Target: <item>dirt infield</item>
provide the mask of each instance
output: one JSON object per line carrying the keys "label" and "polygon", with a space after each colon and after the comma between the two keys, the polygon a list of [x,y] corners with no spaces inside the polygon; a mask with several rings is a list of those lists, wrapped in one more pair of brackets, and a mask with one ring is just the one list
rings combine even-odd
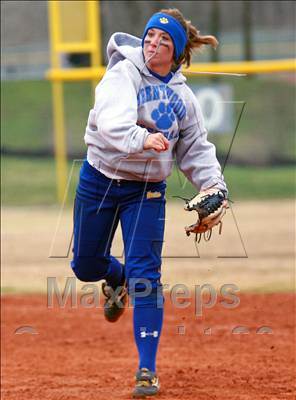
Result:
{"label": "dirt infield", "polygon": [[[177,282],[192,288],[197,285],[209,285],[219,293],[223,285],[230,284],[239,288],[240,304],[233,309],[225,308],[219,299],[212,308],[204,309],[201,317],[196,316],[194,295],[190,308],[176,309],[168,297],[165,306],[165,321],[160,347],[158,369],[163,390],[158,399],[211,400],[295,399],[296,391],[292,385],[295,374],[295,294],[295,203],[290,200],[264,202],[236,202],[226,216],[222,236],[214,232],[210,243],[200,243],[196,249],[193,239],[184,235],[184,226],[192,222],[179,203],[169,203],[167,209],[162,282],[172,288]],[[132,310],[128,309],[118,324],[106,324],[99,308],[72,307],[60,308],[56,305],[52,308],[47,308],[47,277],[54,277],[61,292],[65,286],[67,277],[73,277],[69,264],[71,254],[66,255],[71,243],[72,213],[69,209],[61,212],[56,208],[2,208],[2,287],[5,294],[2,298],[2,388],[3,400],[41,400],[104,400],[129,399],[133,385],[137,359],[132,330]],[[112,252],[117,257],[122,255],[120,230],[116,235]],[[77,283],[78,293],[84,283]],[[260,328],[269,333],[257,333]]]}
{"label": "dirt infield", "polygon": [[[185,309],[174,309],[170,300],[166,298],[164,330],[161,339],[158,368],[162,386],[162,391],[158,398],[165,400],[181,399],[188,400],[231,399],[235,400],[256,399],[294,399],[296,392],[293,382],[295,372],[293,322],[295,310],[295,294],[245,294],[240,296],[240,304],[233,310],[223,308],[219,302],[211,309],[205,311],[202,317],[196,318],[193,306]],[[71,307],[61,308],[55,303],[53,308],[47,308],[47,298],[43,295],[7,295],[2,298],[4,304],[3,333],[2,400],[41,400],[82,400],[129,399],[133,384],[133,376],[136,369],[136,349],[132,339],[132,310],[128,308],[119,323],[111,324],[104,321],[101,309],[95,308]],[[15,334],[15,330],[25,325],[32,327],[31,332]],[[249,333],[231,333],[237,327],[244,327]],[[260,327],[268,328],[269,333],[257,333]]]}

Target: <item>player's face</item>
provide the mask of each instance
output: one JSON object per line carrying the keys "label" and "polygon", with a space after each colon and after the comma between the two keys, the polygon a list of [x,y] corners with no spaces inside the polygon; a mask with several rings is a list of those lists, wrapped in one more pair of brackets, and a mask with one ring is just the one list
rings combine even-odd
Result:
{"label": "player's face", "polygon": [[157,28],[153,28],[148,31],[144,41],[144,56],[146,61],[150,58],[148,65],[152,70],[154,65],[159,67],[163,66],[168,66],[170,70],[173,63],[174,51],[174,45],[172,40],[170,36],[165,32]]}

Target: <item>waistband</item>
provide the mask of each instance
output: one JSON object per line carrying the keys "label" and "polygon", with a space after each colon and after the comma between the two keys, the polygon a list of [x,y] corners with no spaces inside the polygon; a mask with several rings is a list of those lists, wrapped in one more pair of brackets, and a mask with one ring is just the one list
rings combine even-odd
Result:
{"label": "waistband", "polygon": [[148,181],[142,180],[143,181],[137,180],[127,180],[125,179],[111,178],[107,176],[99,169],[89,161],[86,159],[84,162],[84,166],[89,169],[94,173],[95,173],[102,179],[109,183],[112,181],[115,184],[129,184],[142,185],[146,184],[146,183],[150,185],[156,184],[167,183],[164,181],[156,181],[158,182],[146,180]]}

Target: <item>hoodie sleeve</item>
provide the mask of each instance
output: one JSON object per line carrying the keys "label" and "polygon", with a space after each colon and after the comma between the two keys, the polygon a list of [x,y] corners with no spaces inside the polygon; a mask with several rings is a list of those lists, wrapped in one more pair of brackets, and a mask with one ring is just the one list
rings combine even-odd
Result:
{"label": "hoodie sleeve", "polygon": [[216,157],[216,150],[214,145],[207,140],[207,131],[205,127],[203,118],[199,103],[193,93],[190,92],[190,98],[188,104],[188,113],[184,120],[183,127],[180,132],[180,137],[177,143],[176,150],[176,155],[177,163],[180,169],[194,186],[198,191],[206,189],[210,187],[215,186],[222,190],[227,192],[227,188],[222,174],[220,165]]}
{"label": "hoodie sleeve", "polygon": [[[137,125],[138,114],[137,111],[137,87],[139,84],[140,76],[138,70],[129,61],[121,61],[115,65],[112,69],[108,70],[100,84],[96,87],[95,104],[94,109],[91,111],[88,124],[89,126],[91,120],[96,129],[87,130],[85,137],[86,144],[93,144],[109,150],[116,150],[127,155],[144,151],[143,150],[144,143],[149,133],[146,129]],[[97,132],[97,138],[89,137],[88,131]]]}

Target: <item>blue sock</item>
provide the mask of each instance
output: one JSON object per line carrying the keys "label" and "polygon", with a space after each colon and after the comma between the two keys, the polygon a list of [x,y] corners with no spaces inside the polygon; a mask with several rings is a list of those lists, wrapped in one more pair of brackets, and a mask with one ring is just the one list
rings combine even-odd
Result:
{"label": "blue sock", "polygon": [[146,368],[154,372],[156,371],[156,360],[157,350],[163,322],[163,302],[161,298],[161,306],[157,306],[157,300],[156,293],[153,293],[148,296],[141,298],[135,298],[134,303],[134,316],[133,320],[134,326],[134,334],[139,356],[139,369]]}
{"label": "blue sock", "polygon": [[109,285],[115,290],[118,286],[122,286],[124,283],[124,268],[122,264],[114,257],[110,256],[111,261],[106,275],[105,278],[108,284]]}

